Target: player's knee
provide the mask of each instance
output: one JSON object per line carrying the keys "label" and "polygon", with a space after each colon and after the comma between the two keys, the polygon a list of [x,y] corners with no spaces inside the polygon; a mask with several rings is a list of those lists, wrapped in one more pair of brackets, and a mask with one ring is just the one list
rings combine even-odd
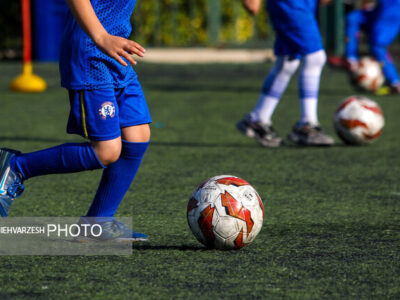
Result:
{"label": "player's knee", "polygon": [[114,145],[110,147],[109,147],[102,152],[100,160],[101,160],[103,164],[107,166],[117,161],[119,158],[121,154],[121,144],[117,144],[119,145]]}
{"label": "player's knee", "polygon": [[94,149],[99,160],[103,165],[107,166],[115,162],[120,158],[122,146],[120,138],[118,140],[95,142],[93,144]]}
{"label": "player's knee", "polygon": [[145,126],[143,131],[142,132],[140,137],[141,141],[142,142],[146,142],[150,140],[151,134],[150,126],[146,125],[148,126]]}
{"label": "player's knee", "polygon": [[327,60],[327,56],[325,52],[326,51],[321,50],[314,53],[308,55],[306,58],[309,62],[311,65],[322,68],[325,64]]}
{"label": "player's knee", "polygon": [[118,160],[120,156],[121,152],[119,151],[110,151],[106,153],[102,153],[99,158],[103,165],[107,166],[110,165]]}
{"label": "player's knee", "polygon": [[295,59],[285,58],[283,61],[281,69],[281,73],[282,72],[290,76],[292,76],[296,71],[299,66],[300,62],[300,60],[299,59]]}
{"label": "player's knee", "polygon": [[122,138],[127,141],[130,142],[148,142],[150,139],[151,133],[149,124],[143,124],[141,125],[134,126],[123,128],[122,131]]}
{"label": "player's knee", "polygon": [[309,54],[304,57],[304,61],[303,72],[308,73],[317,73],[321,72],[322,69],[326,62],[327,58],[325,51],[321,50],[316,52]]}

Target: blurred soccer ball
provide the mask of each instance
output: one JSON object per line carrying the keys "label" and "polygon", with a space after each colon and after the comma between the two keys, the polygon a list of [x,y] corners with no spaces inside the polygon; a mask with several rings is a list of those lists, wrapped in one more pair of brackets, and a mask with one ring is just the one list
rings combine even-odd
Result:
{"label": "blurred soccer ball", "polygon": [[239,249],[247,245],[253,241],[260,231],[263,223],[264,211],[262,200],[254,188],[246,181],[240,178],[230,175],[221,175],[209,179],[200,185],[193,194],[188,204],[187,211],[187,215],[188,223],[195,237],[208,248],[227,249]]}
{"label": "blurred soccer ball", "polygon": [[357,85],[363,89],[367,91],[371,91],[372,92],[376,90],[381,87],[385,80],[385,78],[382,71],[381,66],[376,60],[370,57],[364,57],[360,59],[357,67],[354,74]]}
{"label": "blurred soccer ball", "polygon": [[352,96],[347,98],[341,103],[336,111],[334,118],[334,127],[339,137],[347,144],[358,145],[369,144],[373,142],[381,135],[384,124],[384,118],[382,110],[377,103],[365,97],[357,96]]}

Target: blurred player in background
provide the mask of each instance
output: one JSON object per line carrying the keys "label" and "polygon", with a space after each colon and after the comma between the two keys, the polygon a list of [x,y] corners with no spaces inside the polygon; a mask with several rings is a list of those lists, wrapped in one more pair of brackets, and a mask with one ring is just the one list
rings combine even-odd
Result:
{"label": "blurred player in background", "polygon": [[346,18],[345,26],[346,42],[345,57],[330,55],[328,58],[328,63],[333,66],[349,70],[353,69],[353,71],[356,69],[359,57],[359,46],[361,35],[364,32],[368,37],[373,19],[372,18],[374,10],[376,6],[376,0],[346,0],[344,3]]}
{"label": "blurred player in background", "polygon": [[[100,184],[91,206],[86,216],[96,218],[102,226],[102,235],[98,238],[104,240],[110,239],[127,241],[146,240],[145,234],[135,232],[122,223],[117,221],[113,217],[121,201],[128,189],[134,177],[149,143],[151,119],[143,93],[136,74],[131,65],[137,64],[131,55],[144,56],[145,49],[133,41],[127,39],[131,32],[131,18],[136,2],[135,0],[67,0],[70,10],[65,26],[61,45],[60,62],[61,85],[68,90],[71,110],[67,127],[67,133],[78,134],[90,140],[86,143],[68,143],[35,152],[23,154],[17,151],[1,148],[0,157],[0,216],[7,217],[14,198],[23,192],[23,181],[33,177],[49,174],[77,172],[87,170],[104,169]],[[89,219],[82,217],[80,223],[90,223]]]}
{"label": "blurred player in background", "polygon": [[388,86],[382,88],[376,93],[380,94],[395,93],[400,93],[400,78],[392,58],[387,49],[387,47],[393,43],[400,31],[400,0],[378,0],[377,6],[374,12],[374,18],[369,37],[370,46],[373,57],[382,65],[383,72],[387,81]]}
{"label": "blurred player in background", "polygon": [[359,58],[359,42],[361,31],[364,31],[368,36],[371,29],[371,25],[373,21],[374,10],[376,7],[376,0],[365,0],[361,1],[357,1],[355,5],[356,8],[348,13],[347,12],[346,19],[346,49],[345,51],[347,68],[354,71],[357,67],[357,65]]}
{"label": "blurred player in background", "polygon": [[[255,138],[263,147],[278,147],[284,142],[272,126],[272,116],[291,78],[301,63],[299,85],[300,107],[300,119],[294,126],[292,132],[288,135],[288,139],[295,143],[308,146],[328,146],[334,143],[333,138],[324,133],[320,127],[317,112],[318,96],[321,72],[326,61],[326,55],[324,50],[316,17],[318,0],[267,0],[268,12],[276,34],[274,49],[277,59],[265,81],[257,105],[246,117],[237,124],[237,128],[249,137]],[[244,5],[252,14],[256,14],[260,8],[261,0],[245,0]],[[329,0],[323,0],[323,4],[330,2]]]}
{"label": "blurred player in background", "polygon": [[371,54],[382,66],[382,69],[387,82],[387,86],[382,87],[375,92],[378,94],[400,93],[400,78],[395,65],[391,56],[387,49],[388,46],[393,43],[400,30],[400,0],[361,0],[355,2],[355,9],[349,12],[346,17],[346,60],[343,62],[336,58],[330,58],[329,62],[334,65],[343,67],[353,72],[357,71],[359,56],[359,42],[360,30],[364,31],[368,38]]}

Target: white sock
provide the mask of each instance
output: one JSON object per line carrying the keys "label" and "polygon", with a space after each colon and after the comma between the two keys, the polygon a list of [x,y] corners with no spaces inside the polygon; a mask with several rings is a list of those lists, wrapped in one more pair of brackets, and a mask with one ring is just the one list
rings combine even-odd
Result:
{"label": "white sock", "polygon": [[307,55],[303,58],[303,63],[300,74],[299,86],[300,94],[300,106],[301,110],[300,123],[309,122],[313,124],[318,124],[317,110],[320,79],[321,73],[324,65],[326,61],[326,56],[325,51],[321,50]]}
{"label": "white sock", "polygon": [[255,121],[259,121],[265,124],[272,124],[271,118],[281,97],[285,90],[292,76],[297,69],[300,63],[300,59],[293,59],[288,56],[279,56],[273,67],[264,82],[263,86],[262,93],[256,106],[249,116]]}
{"label": "white sock", "polygon": [[304,98],[300,100],[300,104],[301,114],[300,121],[301,123],[305,123],[318,124],[317,109],[318,103],[318,99],[316,98]]}
{"label": "white sock", "polygon": [[261,94],[257,105],[253,111],[251,115],[254,120],[255,121],[259,121],[264,124],[272,124],[271,118],[278,104],[280,99],[263,94]]}

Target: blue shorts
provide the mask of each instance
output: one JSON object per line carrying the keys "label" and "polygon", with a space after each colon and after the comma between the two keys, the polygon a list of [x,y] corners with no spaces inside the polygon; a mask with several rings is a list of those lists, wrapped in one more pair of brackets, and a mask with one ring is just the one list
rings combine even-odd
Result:
{"label": "blue shorts", "polygon": [[373,46],[378,46],[387,47],[393,43],[400,31],[400,14],[399,10],[400,8],[399,6],[392,11],[386,11],[382,13],[378,13],[374,22],[369,36],[370,40],[370,44]]}
{"label": "blue shorts", "polygon": [[70,102],[70,113],[67,128],[67,133],[80,135],[91,140],[100,141],[115,139],[121,136],[121,128],[138,125],[151,123],[152,122],[145,98],[139,82],[136,80],[124,88],[118,89],[111,88],[90,90],[68,90]]}
{"label": "blue shorts", "polygon": [[274,47],[274,51],[277,56],[288,55],[298,58],[323,49],[323,46],[317,20],[315,15],[316,1],[308,1],[268,0],[268,12],[276,34],[276,38]]}

